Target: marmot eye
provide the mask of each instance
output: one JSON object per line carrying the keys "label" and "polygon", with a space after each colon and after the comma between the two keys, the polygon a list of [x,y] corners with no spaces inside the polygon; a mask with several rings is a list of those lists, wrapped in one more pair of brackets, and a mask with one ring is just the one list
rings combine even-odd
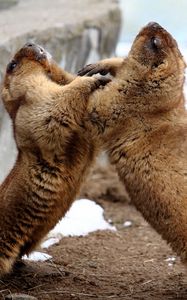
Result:
{"label": "marmot eye", "polygon": [[10,62],[7,67],[7,72],[9,72],[13,71],[16,66],[17,66],[17,62],[13,60],[13,61]]}
{"label": "marmot eye", "polygon": [[151,40],[151,46],[154,50],[158,50],[161,46],[161,42],[160,38],[156,37],[152,37]]}

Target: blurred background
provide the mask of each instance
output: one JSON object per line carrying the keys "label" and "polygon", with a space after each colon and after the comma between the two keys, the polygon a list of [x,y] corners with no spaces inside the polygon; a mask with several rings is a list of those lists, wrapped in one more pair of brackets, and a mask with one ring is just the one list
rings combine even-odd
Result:
{"label": "blurred background", "polygon": [[145,26],[148,22],[153,21],[157,22],[166,29],[174,36],[178,43],[181,49],[186,52],[187,50],[187,20],[186,16],[187,6],[187,0],[181,0],[180,1],[174,0],[159,0],[155,1],[143,0],[120,0],[119,3],[122,13],[123,17],[122,18],[123,22],[122,23],[121,32],[119,40],[117,47],[117,55],[123,55],[125,49],[127,53],[133,40],[141,27]]}
{"label": "blurred background", "polygon": [[[18,49],[27,41],[33,41],[42,45],[48,50],[62,67],[71,72],[76,72],[86,64],[107,57],[115,55],[120,56],[125,56],[128,52],[134,38],[142,26],[151,21],[156,21],[168,30],[177,40],[184,55],[187,56],[187,20],[186,16],[187,6],[187,0],[160,0],[154,1],[142,0],[54,0],[0,0],[0,80],[2,78],[6,65],[14,53]],[[0,182],[1,182],[14,162],[17,153],[12,134],[11,123],[0,101]]]}

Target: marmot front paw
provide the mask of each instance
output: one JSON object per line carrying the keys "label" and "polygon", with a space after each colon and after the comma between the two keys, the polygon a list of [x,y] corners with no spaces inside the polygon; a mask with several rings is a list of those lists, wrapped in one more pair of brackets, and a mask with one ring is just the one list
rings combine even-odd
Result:
{"label": "marmot front paw", "polygon": [[86,75],[87,76],[91,76],[95,74],[99,74],[98,73],[102,75],[105,75],[109,73],[109,69],[104,66],[101,65],[97,63],[95,64],[89,64],[84,67],[80,70],[79,70],[77,74],[78,76],[82,76]]}
{"label": "marmot front paw", "polygon": [[97,74],[92,77],[97,80],[95,82],[95,83],[97,87],[104,86],[110,82],[111,82],[111,79],[104,76],[98,75]]}

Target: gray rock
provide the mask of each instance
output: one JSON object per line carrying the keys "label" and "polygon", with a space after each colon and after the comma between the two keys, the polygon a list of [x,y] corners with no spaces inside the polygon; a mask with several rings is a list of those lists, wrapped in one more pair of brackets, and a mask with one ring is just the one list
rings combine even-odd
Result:
{"label": "gray rock", "polygon": [[12,294],[5,297],[5,300],[37,300],[37,298],[29,295],[24,294],[20,294],[16,293],[14,294]]}
{"label": "gray rock", "polygon": [[[99,57],[109,56],[114,51],[116,42],[118,36],[121,23],[121,14],[117,2],[113,0],[96,0],[92,1],[88,0],[68,0],[38,0],[36,5],[36,0],[17,0],[18,4],[0,12],[0,28],[2,29],[0,35],[0,73],[4,72],[4,68],[14,52],[29,40],[31,40],[41,44],[51,52],[56,60],[60,61],[68,56],[68,63],[66,63],[66,69],[73,70],[70,57],[79,60],[80,58],[86,60],[86,56],[89,52],[90,43],[89,39],[92,39],[92,31],[88,29],[94,29],[98,32],[97,37],[97,49]],[[0,0],[0,8],[2,3],[7,1]],[[83,50],[88,47],[88,52]],[[14,0],[8,0],[9,3]]]}
{"label": "gray rock", "polygon": [[0,0],[0,10],[1,10],[7,9],[17,4],[18,2],[18,0]]}

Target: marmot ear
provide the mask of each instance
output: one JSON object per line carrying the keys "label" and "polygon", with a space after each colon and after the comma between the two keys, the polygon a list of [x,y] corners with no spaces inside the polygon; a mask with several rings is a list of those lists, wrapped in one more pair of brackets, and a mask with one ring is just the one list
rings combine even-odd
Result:
{"label": "marmot ear", "polygon": [[7,73],[11,73],[15,68],[17,66],[17,62],[14,60],[12,60],[7,66],[6,71]]}

